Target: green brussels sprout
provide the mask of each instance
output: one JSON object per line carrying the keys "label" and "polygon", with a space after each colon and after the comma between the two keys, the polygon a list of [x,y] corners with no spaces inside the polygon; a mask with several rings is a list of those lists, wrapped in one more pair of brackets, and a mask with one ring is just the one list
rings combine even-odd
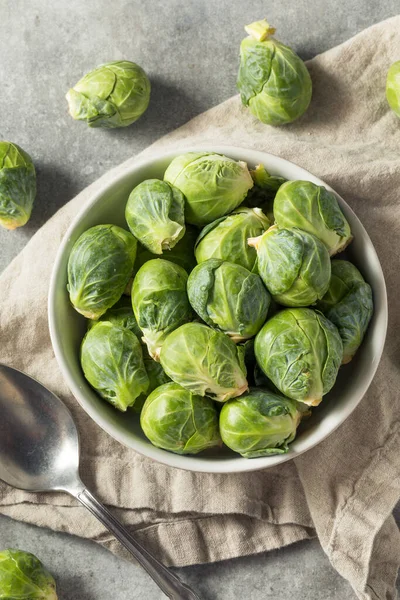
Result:
{"label": "green brussels sprout", "polygon": [[362,342],[373,313],[373,301],[371,287],[364,280],[357,268],[350,262],[342,260],[332,260],[332,274],[328,291],[317,306],[333,324],[337,327],[343,343],[343,364],[350,362]]}
{"label": "green brussels sprout", "polygon": [[138,324],[143,334],[143,340],[146,344],[150,355],[154,360],[159,360],[160,350],[168,334],[181,325],[191,320],[193,314],[188,298],[186,288],[188,276],[183,268],[169,261],[162,259],[155,259],[147,262],[140,268],[135,277],[132,288],[132,306]]}
{"label": "green brussels sprout", "polygon": [[160,362],[165,372],[172,380],[193,393],[202,396],[207,395],[218,401],[223,402],[231,398],[239,396],[248,389],[243,349],[238,347],[223,333],[212,329],[200,323],[188,323],[173,331],[166,339],[161,349]]}
{"label": "green brussels sprout", "polygon": [[276,225],[280,228],[299,228],[318,237],[326,246],[331,256],[343,250],[351,242],[352,238],[350,227],[339,206],[334,193],[309,181],[288,181],[279,188],[274,201],[274,215]]}
{"label": "green brussels sprout", "polygon": [[88,318],[97,320],[102,315],[120,299],[131,276],[136,256],[137,241],[129,232],[115,225],[97,225],[84,232],[75,243],[70,254],[68,264],[68,289],[71,303],[78,312]]}
{"label": "green brussels sprout", "polygon": [[307,308],[285,309],[278,313],[266,323],[257,335],[255,342],[255,353],[258,364],[266,375],[283,395],[311,406],[316,406],[321,402],[322,398],[334,385],[343,356],[343,345],[337,328],[326,318],[322,314]]}
{"label": "green brussels sprout", "polygon": [[227,260],[242,266],[251,271],[254,267],[257,257],[255,249],[248,246],[247,239],[251,237],[256,237],[262,234],[270,225],[269,221],[260,208],[254,208],[240,207],[227,216],[223,217],[206,226],[201,232],[197,240],[195,248],[195,254],[197,262],[200,263],[212,258]]}
{"label": "green brussels sprout", "polygon": [[[194,253],[194,248],[196,240],[198,236],[198,230],[194,227],[190,225],[186,225],[186,230],[184,235],[172,249],[163,252],[162,258],[180,266],[189,272],[197,265]],[[151,252],[139,244],[138,249],[137,256],[134,268],[134,272],[137,272],[142,265],[146,262],[153,259],[159,258],[159,256]]]}
{"label": "green brussels sprout", "polygon": [[57,600],[56,585],[53,577],[44,567],[40,560],[31,553],[16,549],[7,549],[0,552],[0,599],[5,600]]}
{"label": "green brussels sprout", "polygon": [[219,329],[225,333],[236,343],[255,336],[266,320],[270,301],[270,297],[259,276],[249,271],[240,265],[218,259],[209,259],[195,267],[189,276],[187,290],[190,303],[199,316],[207,325]]}
{"label": "green brussels sprout", "polygon": [[251,113],[263,123],[276,126],[289,123],[300,117],[307,109],[311,100],[312,92],[312,82],[308,71],[304,63],[295,52],[272,37],[276,31],[264,20],[250,24],[245,29],[249,36],[242,41],[240,49],[240,63],[237,84],[241,97],[242,103],[249,108]]}
{"label": "green brussels sprout", "polygon": [[91,328],[100,321],[107,321],[115,325],[126,328],[132,331],[139,340],[141,339],[142,333],[135,318],[132,307],[131,299],[126,296],[122,296],[118,302],[113,307],[109,309],[97,320],[88,320],[88,328]]}
{"label": "green brussels sprout", "polygon": [[197,395],[175,383],[168,383],[157,388],[148,396],[141,413],[140,421],[143,431],[152,444],[160,448],[179,454],[196,454],[208,448],[222,445],[219,433],[217,412],[213,402],[208,398]]}
{"label": "green brussels sprout", "polygon": [[149,379],[144,366],[141,344],[136,336],[129,329],[104,321],[100,321],[86,333],[81,346],[81,363],[84,374],[89,383],[99,394],[103,398],[120,411],[125,412],[127,408],[134,405],[136,399],[143,393],[147,392],[149,385]]}
{"label": "green brussels sprout", "polygon": [[229,213],[241,204],[248,191],[253,186],[253,182],[245,162],[234,160],[223,155],[204,151],[202,152],[188,152],[173,159],[164,175],[164,180],[181,190],[186,199],[185,217],[187,222],[199,226],[203,226]]}
{"label": "green brussels sprout", "polygon": [[288,398],[273,393],[266,389],[250,388],[249,392],[239,398],[231,400],[223,405],[220,415],[220,433],[223,441],[229,448],[247,458],[253,458],[277,454],[284,454],[288,452],[288,444],[294,440],[297,427],[300,421],[300,414],[297,408],[297,402]]}
{"label": "green brussels sprout", "polygon": [[[277,176],[270,175],[263,165],[259,164],[254,170],[250,170],[250,173],[254,182],[254,185],[249,192],[245,200],[244,205],[251,207],[260,207],[272,225],[274,221],[273,208],[273,203],[277,192],[281,185],[287,181],[285,178]],[[248,236],[252,238],[256,236]]]}
{"label": "green brussels sprout", "polygon": [[29,155],[17,145],[6,141],[0,141],[0,225],[10,230],[20,227],[26,224],[30,217],[36,194],[36,175],[35,168]]}
{"label": "green brussels sprout", "polygon": [[386,88],[386,95],[390,108],[394,111],[396,115],[400,118],[400,60],[391,65],[387,75]]}
{"label": "green brussels sprout", "polygon": [[76,120],[86,121],[89,127],[115,128],[128,126],[135,122],[147,109],[150,97],[150,82],[144,70],[138,65],[129,61],[117,61],[103,64],[88,73],[72,88],[68,92],[66,96],[69,106],[70,115]]}
{"label": "green brussels sprout", "polygon": [[285,306],[297,307],[308,306],[321,299],[328,289],[331,272],[331,264],[328,251],[322,242],[315,236],[297,228],[289,229],[279,229],[274,225],[259,237],[249,239],[248,243],[257,249],[259,275],[276,302]]}
{"label": "green brussels sprout", "polygon": [[184,212],[185,200],[181,191],[166,182],[154,179],[144,181],[134,188],[130,195],[126,206],[125,217],[132,234],[152,253],[159,255],[175,246],[180,239],[184,236],[185,230]]}

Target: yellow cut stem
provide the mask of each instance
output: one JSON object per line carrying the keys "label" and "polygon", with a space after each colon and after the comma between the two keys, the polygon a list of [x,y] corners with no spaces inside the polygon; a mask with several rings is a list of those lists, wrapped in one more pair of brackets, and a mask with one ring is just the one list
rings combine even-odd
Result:
{"label": "yellow cut stem", "polygon": [[257,40],[262,42],[275,33],[276,29],[270,26],[270,25],[264,18],[263,20],[254,22],[244,27],[246,32]]}

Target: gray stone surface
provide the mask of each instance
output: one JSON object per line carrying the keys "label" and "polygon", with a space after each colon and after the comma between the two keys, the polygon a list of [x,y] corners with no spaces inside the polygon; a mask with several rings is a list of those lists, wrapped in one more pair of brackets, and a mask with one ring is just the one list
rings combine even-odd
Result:
{"label": "gray stone surface", "polygon": [[[281,0],[275,3],[235,0],[94,0],[59,2],[52,0],[3,0],[0,5],[0,139],[9,139],[21,145],[32,155],[38,171],[38,197],[31,221],[25,228],[12,232],[0,231],[0,271],[7,265],[39,227],[67,201],[107,170],[140,151],[161,136],[235,93],[238,46],[243,35],[243,25],[264,16],[267,8],[269,21],[279,28],[279,36],[306,58],[335,46],[369,25],[396,14],[399,8],[398,0],[337,0],[333,2],[326,0]],[[298,598],[310,600],[343,600],[354,597],[348,585],[335,573],[315,540],[272,553],[210,565],[180,569],[181,576],[198,589],[204,600],[249,600]],[[59,582],[60,600],[159,599],[162,595],[139,568],[117,559],[94,544],[0,518],[0,547],[21,547],[37,553],[55,574]],[[124,130],[107,131],[89,130],[84,124],[73,122],[68,116],[64,94],[87,70],[102,62],[123,58],[134,60],[143,66],[151,79],[153,88],[151,104],[146,114],[133,126]]]}

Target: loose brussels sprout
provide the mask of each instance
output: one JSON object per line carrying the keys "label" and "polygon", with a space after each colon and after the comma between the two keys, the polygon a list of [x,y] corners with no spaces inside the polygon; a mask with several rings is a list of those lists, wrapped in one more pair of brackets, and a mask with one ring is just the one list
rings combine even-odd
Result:
{"label": "loose brussels sprout", "polygon": [[308,308],[285,309],[270,319],[259,332],[255,340],[255,353],[258,364],[267,376],[280,391],[286,396],[312,406],[316,406],[321,402],[322,398],[334,385],[343,355],[343,345],[337,328],[326,318],[321,314]]}
{"label": "loose brussels sprout", "polygon": [[391,65],[387,75],[386,88],[386,95],[389,105],[396,115],[400,118],[400,60]]}
{"label": "loose brussels sprout", "polygon": [[76,310],[87,318],[96,320],[119,300],[131,276],[136,255],[137,241],[130,233],[115,225],[98,225],[89,229],[80,236],[73,246],[68,263],[68,289],[71,302]]}
{"label": "loose brussels sprout", "polygon": [[289,229],[279,229],[274,225],[260,237],[248,239],[248,243],[257,249],[258,259],[258,272],[264,283],[276,302],[285,306],[299,307],[312,305],[325,294],[329,286],[331,271],[331,265],[328,251],[322,242],[315,236],[297,228]]}
{"label": "loose brussels sprout", "polygon": [[270,175],[263,165],[259,164],[254,170],[250,170],[250,173],[254,182],[254,186],[249,192],[244,203],[250,207],[259,207],[264,212],[271,224],[274,222],[273,209],[273,202],[277,192],[281,185],[287,181],[285,178],[277,176]]}
{"label": "loose brussels sprout", "polygon": [[300,414],[297,408],[297,402],[288,398],[273,393],[266,389],[250,388],[248,394],[232,400],[223,405],[220,415],[220,431],[223,442],[231,449],[246,458],[252,458],[277,454],[283,454],[288,452],[288,444],[294,440],[300,419]]}
{"label": "loose brussels sprout", "polygon": [[300,117],[308,108],[312,93],[312,82],[308,71],[304,63],[295,52],[272,37],[276,31],[264,20],[253,23],[245,28],[249,36],[242,41],[240,49],[240,63],[237,84],[241,97],[242,103],[249,108],[252,114],[265,124],[278,125],[289,123]]}
{"label": "loose brussels sprout", "polygon": [[40,560],[31,553],[16,549],[8,549],[0,552],[0,599],[9,600],[57,600],[56,585],[53,577],[44,567]]}
{"label": "loose brussels sprout", "polygon": [[10,230],[20,227],[26,224],[30,217],[36,193],[36,177],[35,168],[29,155],[18,146],[12,143],[4,141],[0,141],[0,225]]}
{"label": "loose brussels sprout", "polygon": [[221,218],[206,226],[202,231],[196,242],[195,251],[196,261],[200,263],[212,258],[227,260],[242,266],[251,271],[254,267],[257,256],[255,249],[248,246],[247,239],[251,237],[256,237],[262,234],[270,225],[269,221],[260,208],[252,208],[240,207],[229,215]]}
{"label": "loose brussels sprout", "polygon": [[146,344],[150,355],[154,360],[159,360],[160,350],[168,334],[176,328],[192,319],[193,315],[186,291],[187,280],[188,276],[183,268],[169,261],[161,259],[155,259],[147,262],[140,268],[135,277],[132,288],[132,307],[139,326],[143,333],[143,340]]}
{"label": "loose brussels sprout", "polygon": [[120,300],[111,308],[106,311],[98,320],[89,320],[88,324],[88,328],[91,328],[100,321],[107,321],[115,325],[129,329],[140,339],[142,335],[142,333],[138,325],[132,309],[131,299],[123,295]]}
{"label": "loose brussels sprout", "polygon": [[125,412],[127,408],[134,405],[136,399],[143,393],[147,392],[149,385],[149,379],[144,366],[142,350],[139,340],[130,330],[102,320],[89,330],[84,337],[81,348],[81,363],[84,374],[89,383],[99,394],[103,398],[120,411]]}
{"label": "loose brussels sprout", "polygon": [[362,342],[373,312],[372,288],[366,283],[357,268],[350,262],[342,260],[332,260],[332,274],[328,291],[317,306],[333,324],[337,327],[343,343],[343,364],[350,362]]}
{"label": "loose brussels sprout", "polygon": [[[186,230],[185,234],[182,238],[172,249],[163,252],[162,258],[180,266],[189,272],[197,265],[194,253],[194,248],[196,240],[198,236],[198,230],[194,227],[190,225],[186,225]],[[138,249],[137,256],[134,268],[134,272],[138,270],[144,263],[150,260],[158,258],[159,257],[140,245],[138,245]]]}
{"label": "loose brussels sprout", "polygon": [[254,336],[265,322],[270,302],[270,297],[259,276],[249,271],[240,265],[218,259],[210,259],[196,266],[189,276],[187,289],[190,303],[202,320],[209,325],[225,332],[234,342],[239,342]]}
{"label": "loose brussels sprout", "polygon": [[182,192],[166,182],[154,179],[144,181],[134,188],[130,195],[126,206],[125,217],[132,234],[152,253],[159,255],[165,250],[171,250],[185,234],[184,209],[185,201]]}
{"label": "loose brussels sprout", "polygon": [[247,167],[246,163],[234,160],[225,156],[209,152],[188,152],[173,159],[165,172],[164,180],[181,190],[186,199],[186,208],[185,217],[187,222],[199,226],[203,226],[229,213],[241,204],[249,189],[254,185]]}
{"label": "loose brussels sprout", "polygon": [[248,389],[243,349],[239,348],[223,333],[214,330],[200,323],[190,323],[181,326],[169,335],[162,346],[160,360],[164,370],[171,379],[193,393],[203,396],[207,395],[218,401],[223,402],[231,398],[239,396]]}
{"label": "loose brussels sprout", "polygon": [[76,120],[86,121],[90,127],[116,128],[128,126],[135,122],[147,109],[150,97],[150,82],[144,70],[138,65],[129,61],[117,61],[101,65],[88,73],[72,88],[68,92],[66,96],[69,106],[70,115]]}
{"label": "loose brussels sprout", "polygon": [[352,238],[350,227],[338,204],[335,194],[324,187],[317,185],[309,181],[288,181],[279,188],[274,201],[274,212],[275,222],[279,228],[291,228],[296,227],[315,235],[326,245],[331,256],[343,250],[351,242]]}
{"label": "loose brussels sprout", "polygon": [[217,411],[212,401],[208,398],[197,395],[175,383],[167,383],[154,390],[148,397],[142,410],[140,420],[143,431],[153,445],[178,454],[196,454],[208,448],[221,445],[221,439],[219,433]]}

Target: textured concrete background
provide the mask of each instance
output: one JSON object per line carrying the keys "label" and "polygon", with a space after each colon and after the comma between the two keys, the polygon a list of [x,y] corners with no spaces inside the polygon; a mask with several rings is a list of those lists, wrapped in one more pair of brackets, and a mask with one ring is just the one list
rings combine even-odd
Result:
{"label": "textured concrete background", "polygon": [[[181,125],[194,116],[235,94],[238,49],[245,24],[265,16],[278,28],[278,38],[292,46],[304,58],[309,58],[338,44],[370,25],[399,13],[399,0],[334,0],[281,0],[275,3],[235,0],[72,0],[63,3],[49,0],[0,0],[0,138],[17,142],[31,154],[38,171],[38,195],[32,219],[27,226],[14,232],[0,231],[0,272],[7,265],[39,227],[66,202],[107,170],[140,151],[161,136]],[[354,597],[348,585],[335,573],[315,540],[272,553],[210,565],[180,569],[181,576],[196,587],[204,600],[258,600],[265,599],[344,600]],[[0,518],[0,547],[19,547],[36,552],[58,579],[60,600],[160,600],[162,595],[141,569],[117,559],[94,544]],[[93,130],[68,118],[65,92],[87,71],[102,62],[123,58],[134,60],[144,67],[152,82],[152,99],[148,111],[136,124],[124,130],[107,131]]]}

